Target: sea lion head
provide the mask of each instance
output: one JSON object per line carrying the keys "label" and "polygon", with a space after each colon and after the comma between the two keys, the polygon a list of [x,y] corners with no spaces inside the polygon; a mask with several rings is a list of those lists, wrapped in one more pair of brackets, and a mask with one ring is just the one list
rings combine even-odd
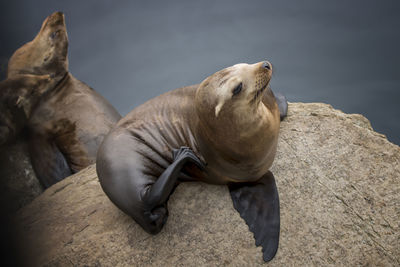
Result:
{"label": "sea lion head", "polygon": [[[279,128],[279,112],[274,97],[268,86],[272,73],[272,65],[266,61],[253,64],[237,64],[217,72],[204,80],[197,89],[195,99],[195,106],[199,121],[197,130],[199,137],[202,153],[209,165],[213,165],[225,175],[235,179],[244,175],[256,176],[263,175],[267,170],[267,165],[272,162],[276,149],[276,145]],[[274,105],[265,106],[262,101],[267,95]]]}
{"label": "sea lion head", "polygon": [[267,87],[271,78],[272,72],[272,65],[267,61],[254,64],[237,64],[217,72],[206,79],[201,83],[196,93],[196,98],[197,108],[201,113],[210,111],[210,106],[214,107],[214,117],[217,118],[221,116],[231,116],[229,111],[239,111],[243,109],[256,109],[259,105],[261,101],[263,92]]}
{"label": "sea lion head", "polygon": [[8,63],[7,77],[9,78],[19,74],[28,74],[41,75],[50,74],[56,76],[64,76],[68,69],[68,61],[67,57],[68,47],[68,39],[64,16],[62,12],[56,12],[45,19],[39,32],[33,40],[27,43],[14,52]]}

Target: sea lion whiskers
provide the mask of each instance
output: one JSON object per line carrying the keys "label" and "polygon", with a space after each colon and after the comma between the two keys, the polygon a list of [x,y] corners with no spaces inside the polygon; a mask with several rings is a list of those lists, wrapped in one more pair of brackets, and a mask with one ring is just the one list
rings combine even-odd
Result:
{"label": "sea lion whiskers", "polygon": [[252,100],[250,101],[253,102],[258,102],[256,101],[260,102],[262,97],[261,97],[265,89],[267,88],[268,84],[268,83],[260,89],[256,91],[254,96]]}

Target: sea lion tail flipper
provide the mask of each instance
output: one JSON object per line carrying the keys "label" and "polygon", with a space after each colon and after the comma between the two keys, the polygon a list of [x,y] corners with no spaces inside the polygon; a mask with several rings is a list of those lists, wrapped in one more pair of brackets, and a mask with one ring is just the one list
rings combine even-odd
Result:
{"label": "sea lion tail flipper", "polygon": [[29,152],[32,164],[35,172],[39,180],[44,187],[47,188],[59,181],[72,174],[71,170],[64,156],[55,144],[48,140],[42,136],[38,135],[35,135],[30,137],[29,144]]}
{"label": "sea lion tail flipper", "polygon": [[252,183],[234,183],[229,185],[230,192],[234,207],[238,211],[249,227],[250,231],[253,232],[257,247],[261,244],[262,248],[264,261],[270,261],[275,255],[277,251],[279,243],[280,222],[279,199],[278,193],[273,174],[269,170],[259,181]]}
{"label": "sea lion tail flipper", "polygon": [[288,107],[288,103],[286,98],[283,94],[274,92],[275,98],[278,105],[278,107],[280,112],[280,116],[281,122],[287,115]]}

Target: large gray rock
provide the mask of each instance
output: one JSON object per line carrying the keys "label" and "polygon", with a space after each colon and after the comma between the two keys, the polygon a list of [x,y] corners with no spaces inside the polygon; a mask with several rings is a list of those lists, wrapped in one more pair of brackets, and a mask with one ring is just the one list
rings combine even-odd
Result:
{"label": "large gray rock", "polygon": [[[278,152],[272,170],[277,180],[281,204],[281,228],[280,245],[277,255],[270,264],[275,266],[314,265],[322,266],[331,265],[353,266],[358,265],[381,266],[400,266],[400,238],[399,229],[400,207],[400,147],[389,142],[384,136],[373,131],[368,120],[360,115],[349,115],[333,109],[329,105],[296,103],[289,106],[289,117],[282,123]],[[179,186],[169,201],[170,218],[160,234],[152,236],[143,231],[132,219],[117,209],[104,194],[97,179],[94,165],[48,189],[30,204],[19,211],[15,218],[21,255],[28,266],[143,266],[147,265],[164,266],[194,266],[209,265],[255,266],[263,264],[261,248],[257,248],[247,226],[233,208],[227,187],[195,183],[186,183]]]}

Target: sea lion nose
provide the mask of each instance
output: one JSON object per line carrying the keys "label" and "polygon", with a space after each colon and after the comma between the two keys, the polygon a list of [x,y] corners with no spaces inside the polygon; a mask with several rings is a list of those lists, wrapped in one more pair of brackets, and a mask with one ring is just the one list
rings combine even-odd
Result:
{"label": "sea lion nose", "polygon": [[265,61],[262,63],[262,67],[266,69],[271,70],[272,68],[271,64],[267,61]]}

